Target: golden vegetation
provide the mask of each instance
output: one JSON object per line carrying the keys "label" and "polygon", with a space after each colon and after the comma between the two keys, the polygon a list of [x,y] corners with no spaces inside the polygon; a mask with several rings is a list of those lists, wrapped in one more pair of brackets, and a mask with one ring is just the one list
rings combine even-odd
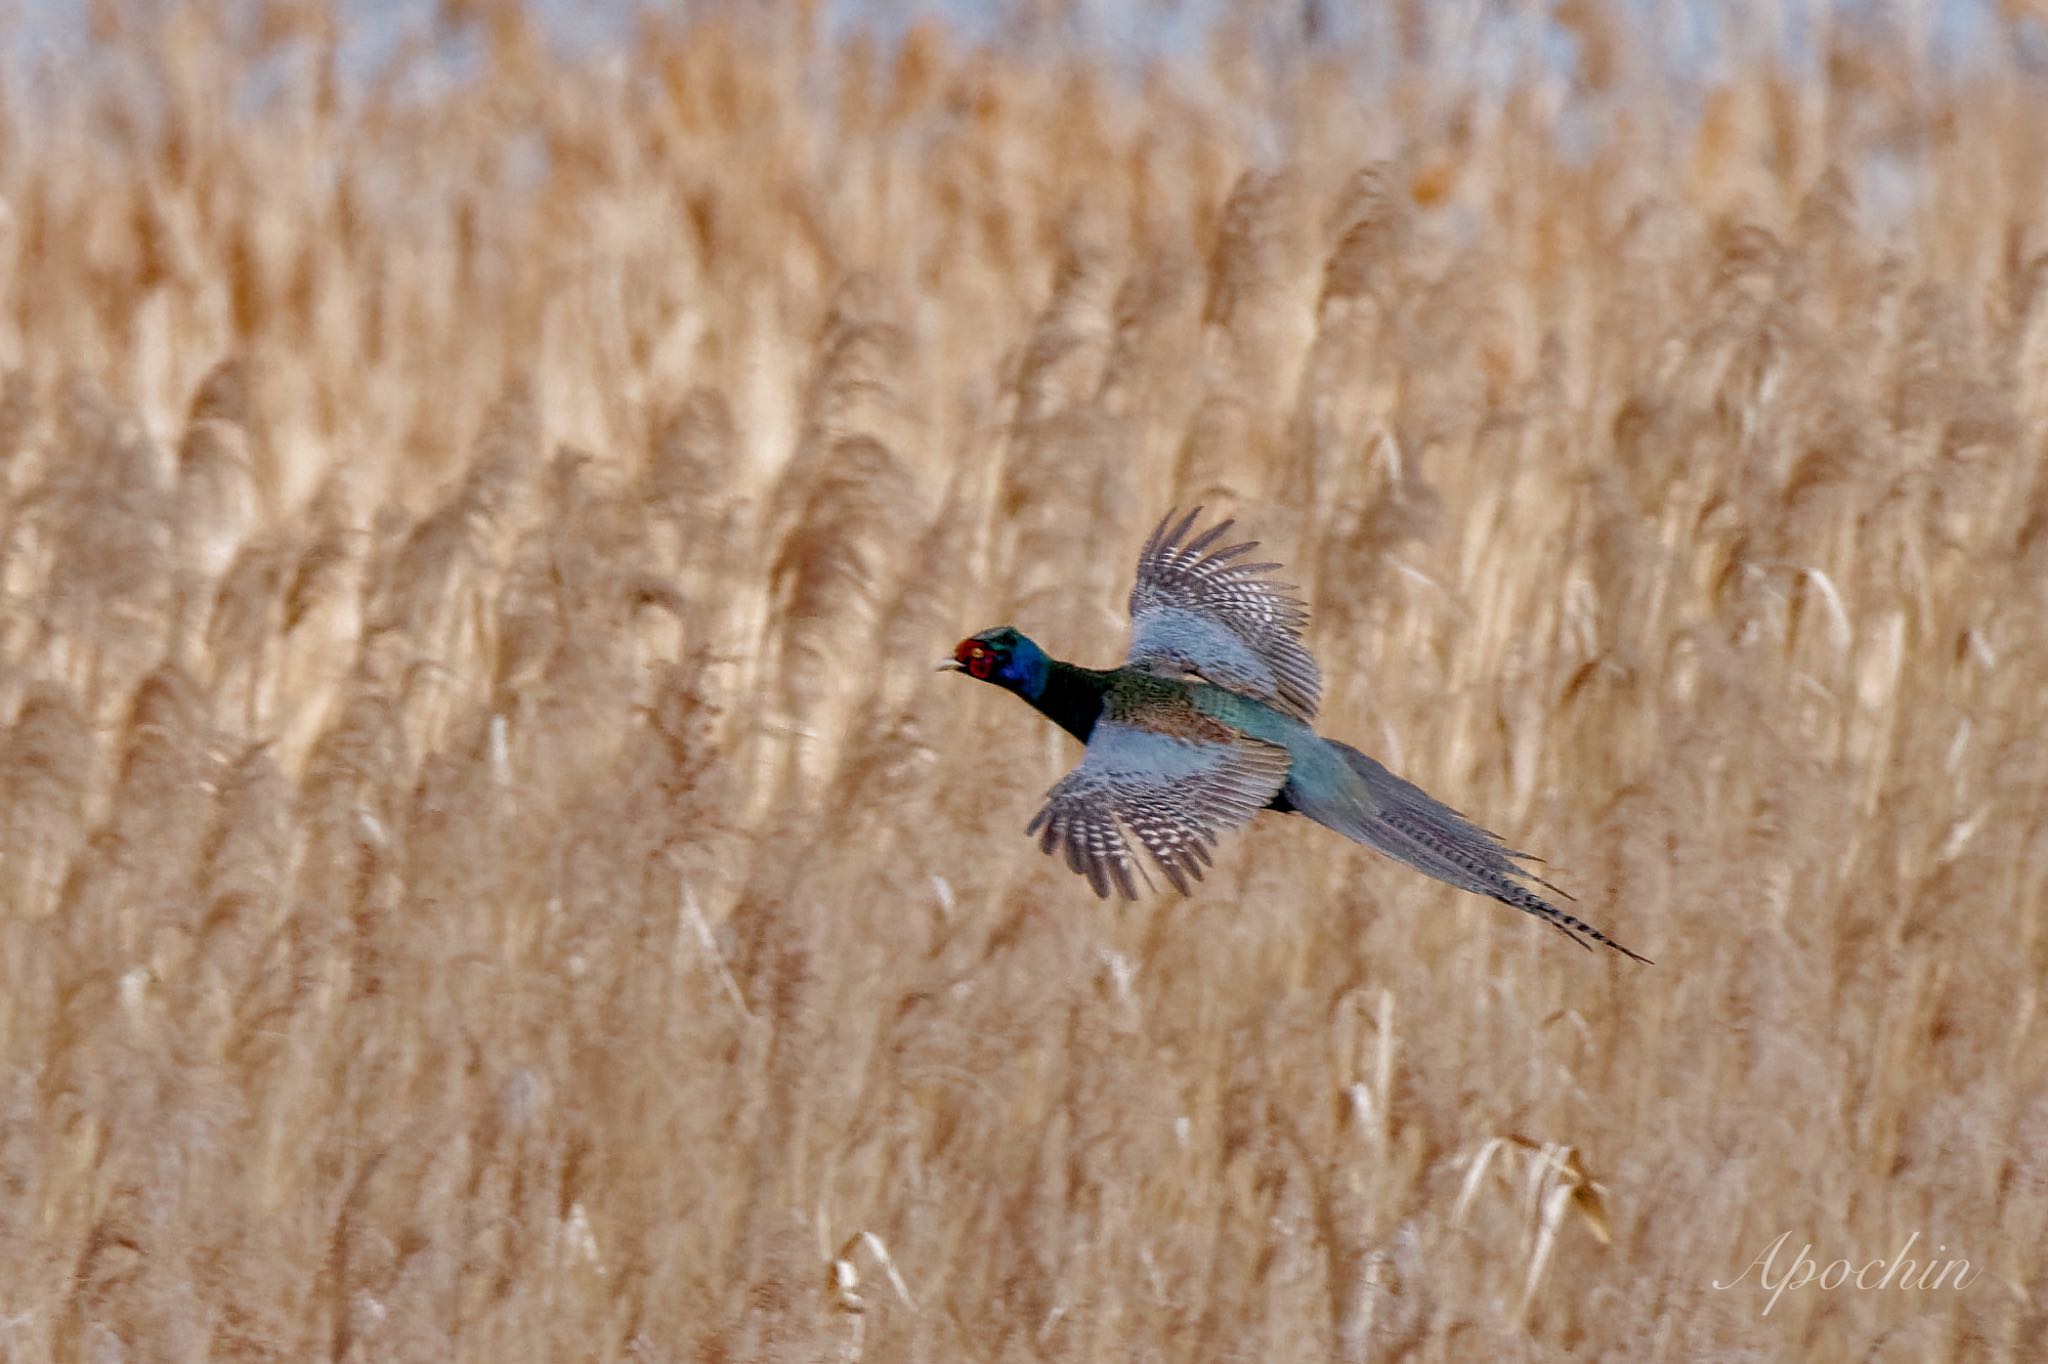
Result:
{"label": "golden vegetation", "polygon": [[[2048,1306],[2048,799],[2048,109],[2017,66],[1949,79],[1909,39],[1841,29],[1809,76],[1736,60],[1695,107],[1614,4],[1564,7],[1587,58],[1578,84],[1534,63],[1475,82],[1422,6],[1393,15],[1406,57],[1376,86],[1237,30],[1142,77],[981,53],[922,28],[898,52],[755,18],[645,26],[623,52],[556,57],[515,5],[449,6],[481,46],[473,78],[351,81],[317,12],[281,2],[238,28],[177,7],[143,30],[97,10],[101,78],[14,86],[0,121],[0,587],[0,1356],[10,1360],[1538,1359],[2015,1359],[2038,1347]],[[1233,841],[1196,897],[1105,907],[1020,833],[1068,747],[1014,701],[929,671],[957,636],[1007,619],[1084,662],[1114,657],[1134,547],[1167,504],[1231,508],[1304,582],[1330,687],[1326,725],[1550,860],[1592,917],[1659,965],[1579,953],[1534,922],[1277,817]],[[1982,1275],[1961,1291],[1716,1291],[1783,1231],[1824,1262],[1948,1248]]]}

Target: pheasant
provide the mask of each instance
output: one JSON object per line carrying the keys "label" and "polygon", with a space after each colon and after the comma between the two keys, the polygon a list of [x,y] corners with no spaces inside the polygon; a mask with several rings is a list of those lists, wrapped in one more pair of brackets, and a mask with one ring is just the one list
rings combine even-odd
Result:
{"label": "pheasant", "polygon": [[966,638],[940,666],[1015,693],[1086,746],[1080,764],[1054,785],[1026,831],[1086,878],[1098,897],[1137,898],[1137,877],[1146,876],[1131,847],[1133,837],[1183,894],[1211,862],[1215,841],[1265,809],[1301,815],[1457,888],[1483,895],[1542,919],[1588,950],[1596,942],[1642,963],[1650,961],[1545,898],[1532,886],[1569,898],[1518,863],[1531,860],[1360,751],[1314,732],[1322,678],[1301,637],[1309,616],[1294,587],[1270,577],[1280,564],[1243,561],[1258,542],[1218,545],[1234,523],[1227,519],[1191,537],[1200,507],[1176,521],[1170,513],[1146,540],[1129,600],[1132,630],[1125,663],[1100,671],[1056,660],[1014,627],[1003,626]]}

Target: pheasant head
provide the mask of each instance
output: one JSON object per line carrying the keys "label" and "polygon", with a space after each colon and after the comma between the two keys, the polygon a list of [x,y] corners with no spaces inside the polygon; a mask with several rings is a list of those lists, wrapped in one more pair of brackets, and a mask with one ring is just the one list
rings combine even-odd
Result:
{"label": "pheasant head", "polygon": [[963,640],[957,645],[952,658],[941,663],[940,670],[959,671],[1036,701],[1044,691],[1052,661],[1035,642],[1014,628],[1006,626],[985,631]]}

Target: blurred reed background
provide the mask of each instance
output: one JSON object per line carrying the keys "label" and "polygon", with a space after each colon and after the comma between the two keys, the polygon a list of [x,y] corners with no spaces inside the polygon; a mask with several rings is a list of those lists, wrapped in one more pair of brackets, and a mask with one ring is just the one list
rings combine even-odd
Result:
{"label": "blurred reed background", "polygon": [[[879,37],[824,6],[696,6],[577,50],[516,2],[448,0],[429,41],[354,70],[345,19],[301,0],[94,7],[83,58],[17,60],[0,118],[0,1357],[11,1361],[2027,1359],[2048,1333],[2048,739],[2048,115],[2039,6],[1987,10],[1970,52],[1861,7],[1745,5],[1752,42],[1674,67],[1667,7],[1388,4],[1347,30],[1312,5],[1230,11],[1142,62],[1068,39],[1069,8],[1013,6],[986,48],[934,18]],[[929,670],[960,634],[1008,620],[1083,662],[1115,658],[1135,546],[1169,503],[1233,511],[1304,584],[1329,685],[1324,724],[1551,862],[1589,916],[1659,964],[1603,957],[1295,821],[1260,821],[1191,898],[1103,906],[1021,832],[1073,751],[1013,701]],[[1825,1261],[1947,1249],[1982,1275],[1958,1291],[1720,1291],[1783,1231]]]}

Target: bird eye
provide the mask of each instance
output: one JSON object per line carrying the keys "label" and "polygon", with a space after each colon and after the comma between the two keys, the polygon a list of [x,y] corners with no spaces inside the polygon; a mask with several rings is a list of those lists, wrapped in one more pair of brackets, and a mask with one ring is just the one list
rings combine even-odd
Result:
{"label": "bird eye", "polygon": [[987,680],[992,672],[994,661],[993,653],[984,646],[976,645],[969,652],[966,667],[971,676],[979,680]]}

